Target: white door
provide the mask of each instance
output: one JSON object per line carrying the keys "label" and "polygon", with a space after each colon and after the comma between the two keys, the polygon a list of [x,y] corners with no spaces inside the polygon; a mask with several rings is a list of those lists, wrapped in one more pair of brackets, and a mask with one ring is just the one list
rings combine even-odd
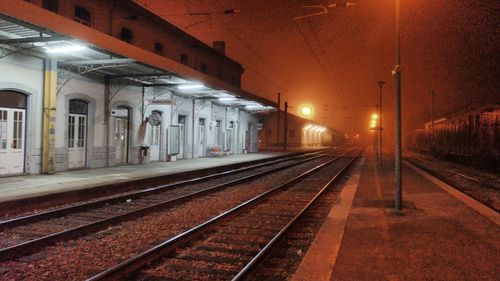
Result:
{"label": "white door", "polygon": [[26,114],[24,109],[20,109],[0,108],[0,175],[22,173],[24,170],[24,162],[25,154],[24,156],[25,128],[25,124]]}
{"label": "white door", "polygon": [[225,145],[224,150],[227,151],[231,151],[232,149],[232,139],[233,131],[231,130],[227,130],[225,136]]}
{"label": "white door", "polygon": [[216,120],[215,127],[215,141],[214,139],[215,146],[220,147],[218,148],[224,149],[223,146],[221,142],[222,133],[221,122],[220,120]]}
{"label": "white door", "polygon": [[155,126],[149,125],[150,129],[150,139],[149,137],[150,143],[150,161],[159,161],[160,159],[160,125]]}
{"label": "white door", "polygon": [[186,117],[184,116],[179,115],[178,117],[179,133],[179,154],[177,154],[177,159],[183,159],[185,154],[184,152],[185,148],[185,127]]}
{"label": "white door", "polygon": [[199,140],[198,141],[198,157],[203,157],[205,154],[205,120],[203,119],[199,119],[199,125],[198,136]]}
{"label": "white door", "polygon": [[179,124],[179,154],[177,154],[177,158],[179,159],[183,159],[184,157],[184,152],[185,134],[185,125],[183,124]]}
{"label": "white door", "polygon": [[71,169],[84,168],[86,165],[86,158],[87,136],[87,116],[82,114],[69,114],[68,121],[68,168]]}
{"label": "white door", "polygon": [[114,117],[114,129],[115,127],[114,135],[116,151],[115,150],[116,156],[116,164],[126,164],[128,160],[128,118]]}
{"label": "white door", "polygon": [[247,131],[244,131],[244,144],[243,148],[247,153],[249,152],[250,144],[250,135],[249,131],[245,130]]}

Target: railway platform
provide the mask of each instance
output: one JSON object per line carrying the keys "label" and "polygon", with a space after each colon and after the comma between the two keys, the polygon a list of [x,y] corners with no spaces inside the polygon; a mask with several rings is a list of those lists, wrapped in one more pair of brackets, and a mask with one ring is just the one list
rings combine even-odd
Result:
{"label": "railway platform", "polygon": [[76,193],[84,193],[98,188],[105,185],[109,186],[114,185],[113,189],[123,184],[150,178],[167,176],[173,180],[177,180],[181,176],[185,178],[200,173],[200,171],[211,169],[223,169],[246,162],[256,161],[296,152],[295,150],[290,152],[264,152],[244,154],[237,154],[220,157],[211,157],[181,160],[173,162],[158,162],[135,165],[126,165],[104,168],[100,168],[59,172],[49,175],[42,174],[7,177],[0,178],[0,206],[7,208],[16,206],[16,202],[25,202],[31,199],[35,200],[43,196],[47,198],[65,193],[75,192]]}
{"label": "railway platform", "polygon": [[372,151],[367,149],[363,158],[353,171],[352,176],[345,185],[338,204],[334,206],[311,246],[305,255],[292,280],[298,281],[315,280],[498,280],[500,255],[500,214],[490,209],[460,193],[449,190],[443,185],[430,180],[407,165],[403,165],[403,186],[404,212],[400,214],[393,212],[393,178],[394,172],[393,157],[386,155],[382,167],[378,166]]}

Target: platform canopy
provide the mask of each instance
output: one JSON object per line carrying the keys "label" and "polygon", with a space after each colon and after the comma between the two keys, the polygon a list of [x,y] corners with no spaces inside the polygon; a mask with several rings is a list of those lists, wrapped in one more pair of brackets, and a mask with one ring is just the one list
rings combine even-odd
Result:
{"label": "platform canopy", "polygon": [[[58,15],[51,13],[47,15],[61,21],[66,20],[66,24],[71,26],[66,31],[56,30],[35,23],[29,22],[22,18],[26,13],[19,13],[21,19],[1,13],[0,18],[0,59],[16,53],[21,53],[43,58],[53,58],[57,60],[59,68],[81,75],[98,76],[110,79],[125,79],[133,85],[148,87],[165,87],[180,96],[198,99],[208,99],[223,105],[240,107],[250,112],[260,112],[270,110],[275,110],[276,104],[270,101],[183,65],[170,59],[132,45],[108,35],[77,23]],[[84,34],[91,33],[96,42],[83,39],[87,36],[76,36],[72,34],[72,25],[76,34],[82,34],[79,29],[84,29]],[[38,7],[25,3],[18,3],[30,9],[37,9],[37,13],[49,13]],[[0,3],[2,13],[5,5]],[[54,21],[45,22],[50,26]],[[18,13],[13,9],[12,13]],[[101,37],[107,37],[103,41]],[[150,62],[159,62],[154,64]]]}

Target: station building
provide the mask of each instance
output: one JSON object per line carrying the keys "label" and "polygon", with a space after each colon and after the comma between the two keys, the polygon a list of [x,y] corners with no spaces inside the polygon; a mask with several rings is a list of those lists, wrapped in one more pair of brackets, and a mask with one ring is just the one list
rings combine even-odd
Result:
{"label": "station building", "polygon": [[259,148],[267,150],[273,150],[286,147],[291,149],[298,148],[316,148],[340,145],[345,142],[345,136],[339,131],[325,125],[290,114],[286,114],[282,111],[266,111],[262,120],[263,128],[259,135]]}
{"label": "station building", "polygon": [[272,102],[240,89],[241,76],[244,70],[240,64],[226,56],[224,42],[214,42],[215,48],[207,45],[179,29],[133,1],[95,0],[9,0],[0,2],[0,175],[50,173],[72,169],[93,168],[203,157],[214,147],[231,154],[258,151],[258,130],[262,125],[254,111],[272,110],[276,105]]}

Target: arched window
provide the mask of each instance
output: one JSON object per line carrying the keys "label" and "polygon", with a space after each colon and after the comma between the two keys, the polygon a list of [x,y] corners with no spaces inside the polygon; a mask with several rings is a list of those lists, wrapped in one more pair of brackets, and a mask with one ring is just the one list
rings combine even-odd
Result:
{"label": "arched window", "polygon": [[200,67],[200,71],[203,73],[207,73],[207,65],[205,63],[201,63]]}
{"label": "arched window", "polygon": [[121,28],[120,39],[129,43],[132,43],[133,41],[133,32],[129,29],[125,27]]}
{"label": "arched window", "polygon": [[50,11],[57,13],[58,11],[58,0],[43,0],[42,3],[42,7]]}
{"label": "arched window", "polygon": [[185,54],[181,54],[180,59],[180,60],[182,64],[187,65],[188,63],[188,56]]}
{"label": "arched window", "polygon": [[161,43],[157,42],[155,42],[154,49],[154,51],[158,54],[163,55],[164,51],[163,45]]}
{"label": "arched window", "polygon": [[84,8],[79,6],[75,6],[74,11],[74,17],[75,21],[85,25],[87,26],[91,26],[91,14],[88,10]]}
{"label": "arched window", "polygon": [[69,112],[75,114],[80,114],[87,115],[88,111],[88,103],[84,101],[75,99],[71,99],[69,105]]}
{"label": "arched window", "polygon": [[0,107],[17,108],[21,108],[25,109],[26,107],[26,95],[23,94],[18,92],[6,90],[2,91],[0,91]]}

